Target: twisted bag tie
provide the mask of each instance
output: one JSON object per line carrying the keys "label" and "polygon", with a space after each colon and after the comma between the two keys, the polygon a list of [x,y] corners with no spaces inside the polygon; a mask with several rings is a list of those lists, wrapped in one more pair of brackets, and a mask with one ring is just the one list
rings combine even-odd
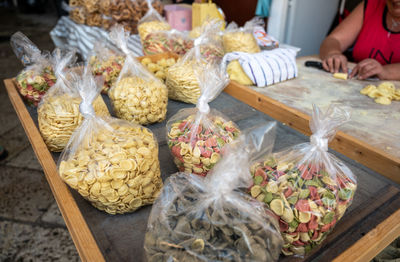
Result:
{"label": "twisted bag tie", "polygon": [[91,104],[84,101],[82,101],[79,106],[79,109],[82,114],[85,118],[92,117],[96,116],[95,115],[95,112],[93,106]]}
{"label": "twisted bag tie", "polygon": [[201,96],[198,101],[198,102],[197,106],[199,111],[204,114],[208,114],[210,112],[210,108],[208,104],[208,102],[204,96]]}
{"label": "twisted bag tie", "polygon": [[323,137],[319,135],[315,135],[315,134],[310,137],[310,141],[311,145],[312,145],[318,149],[322,151],[328,151],[328,139]]}

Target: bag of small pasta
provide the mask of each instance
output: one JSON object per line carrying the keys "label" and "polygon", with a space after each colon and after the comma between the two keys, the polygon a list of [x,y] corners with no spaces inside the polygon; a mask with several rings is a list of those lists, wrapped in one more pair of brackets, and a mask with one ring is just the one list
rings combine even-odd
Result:
{"label": "bag of small pasta", "polygon": [[94,45],[93,50],[89,57],[89,61],[88,62],[91,68],[93,75],[103,77],[103,82],[102,93],[106,94],[118,77],[122,68],[124,64],[125,59],[125,55],[121,52],[107,47],[104,42],[96,42]]}
{"label": "bag of small pasta", "polygon": [[262,157],[252,165],[251,170],[254,182],[250,189],[250,194],[255,198],[265,203],[279,218],[280,229],[285,243],[282,250],[285,255],[292,255],[303,256],[321,243],[336,225],[352,202],[357,185],[356,178],[347,166],[328,151],[328,143],[334,136],[338,127],[350,119],[350,112],[335,106],[330,106],[326,112],[321,112],[319,108],[314,106],[310,127],[313,134],[310,138],[310,143],[299,144],[282,151]]}
{"label": "bag of small pasta", "polygon": [[153,205],[148,222],[144,246],[148,262],[164,261],[277,261],[283,244],[276,217],[270,211],[266,210],[262,203],[253,199],[245,193],[244,189],[251,185],[251,176],[249,171],[251,154],[258,149],[267,147],[272,151],[275,123],[257,128],[246,136],[241,135],[238,139],[225,147],[222,160],[212,169],[207,177],[200,177],[194,174],[178,173],[171,175],[166,181],[160,196]]}
{"label": "bag of small pasta", "polygon": [[[40,132],[45,143],[51,152],[59,152],[63,150],[75,129],[81,124],[83,117],[79,112],[79,105],[81,102],[81,98],[77,89],[71,84],[71,78],[80,70],[76,68],[74,69],[66,70],[66,67],[75,60],[75,52],[67,52],[64,56],[55,66],[55,74],[58,80],[54,86],[49,89],[42,99],[38,106],[38,123]],[[109,111],[101,96],[99,96],[94,102],[93,106],[98,114],[104,116],[109,116]]]}
{"label": "bag of small pasta", "polygon": [[145,0],[147,1],[148,9],[147,13],[139,20],[138,25],[138,32],[143,46],[145,38],[148,34],[156,31],[171,30],[171,27],[163,17],[156,11],[152,5],[152,0]]}
{"label": "bag of small pasta", "polygon": [[76,190],[95,207],[110,214],[132,212],[142,206],[152,204],[159,193],[162,186],[158,156],[158,145],[152,132],[142,126],[111,117],[101,117],[95,111],[93,103],[100,91],[101,85],[99,81],[95,81],[91,73],[86,70],[82,76],[73,80],[73,85],[80,93],[82,100],[79,109],[84,118],[80,127],[76,129],[60,157],[58,168],[59,175],[70,187]]}
{"label": "bag of small pasta", "polygon": [[200,85],[196,75],[196,71],[203,71],[207,64],[212,64],[213,70],[217,70],[216,74],[223,75],[222,69],[217,66],[223,54],[221,45],[215,41],[215,36],[212,34],[216,31],[210,26],[210,30],[206,30],[201,36],[194,41],[194,47],[181,58],[178,62],[167,69],[165,83],[168,88],[168,98],[188,103],[196,104],[198,99],[200,96]]}
{"label": "bag of small pasta", "polygon": [[226,74],[221,71],[215,70],[213,65],[207,65],[202,72],[198,73],[202,92],[195,108],[188,108],[182,109],[167,122],[167,137],[168,145],[174,158],[175,163],[181,172],[191,173],[203,176],[206,176],[208,171],[216,164],[221,157],[221,151],[222,147],[237,138],[240,132],[237,126],[220,112],[214,109],[210,109],[208,103],[214,99],[223,89],[229,81]]}
{"label": "bag of small pasta", "polygon": [[25,35],[20,32],[16,32],[11,37],[10,42],[13,50],[18,59],[20,59],[25,68],[17,75],[16,80],[17,87],[22,97],[31,105],[37,106],[43,96],[50,87],[56,82],[56,78],[54,74],[53,67],[56,57],[48,52],[41,52],[36,45],[29,40]]}
{"label": "bag of small pasta", "polygon": [[119,118],[143,125],[164,121],[166,114],[168,99],[168,91],[165,85],[155,76],[151,73],[138,61],[137,61],[129,51],[126,44],[127,39],[127,35],[122,27],[113,28],[112,34],[117,40],[119,47],[126,53],[126,58],[124,66],[118,78],[113,86],[109,91],[109,96],[115,113]]}
{"label": "bag of small pasta", "polygon": [[173,29],[169,31],[166,30],[151,32],[147,35],[142,43],[143,47],[143,51],[145,55],[152,55],[162,53],[170,52],[175,53],[179,55],[184,55],[189,50],[193,47],[193,40],[189,37],[187,32],[183,32]]}
{"label": "bag of small pasta", "polygon": [[255,27],[260,25],[264,26],[264,23],[261,17],[254,17],[253,19],[245,23],[244,27],[239,27],[235,22],[231,22],[227,27],[223,35],[223,45],[225,53],[236,52],[256,53],[261,51],[256,39],[253,34],[254,28]]}

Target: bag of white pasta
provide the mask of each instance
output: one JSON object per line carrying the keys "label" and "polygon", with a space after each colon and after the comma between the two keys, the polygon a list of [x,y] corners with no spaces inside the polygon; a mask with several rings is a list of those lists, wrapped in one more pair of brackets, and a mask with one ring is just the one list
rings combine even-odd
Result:
{"label": "bag of white pasta", "polygon": [[132,55],[127,48],[127,35],[122,27],[114,27],[111,33],[117,41],[119,46],[126,54],[126,58],[124,66],[118,78],[109,92],[109,96],[113,106],[115,114],[120,118],[125,120],[144,125],[163,121],[166,116],[168,97],[168,91],[165,85],[156,77],[152,74],[138,61]]}
{"label": "bag of white pasta", "polygon": [[280,229],[285,243],[282,250],[285,255],[292,255],[303,256],[321,243],[336,225],[352,202],[357,186],[356,177],[347,166],[333,155],[328,152],[328,142],[334,137],[337,127],[348,121],[351,117],[348,111],[332,105],[325,113],[315,106],[310,124],[310,128],[313,134],[310,138],[310,143],[299,144],[282,151],[262,157],[252,165],[251,170],[254,182],[250,189],[250,194],[255,198],[265,203],[279,218]]}
{"label": "bag of white pasta", "polygon": [[246,136],[242,135],[235,141],[225,147],[223,158],[211,171],[207,177],[200,177],[194,174],[178,173],[171,175],[166,181],[160,196],[153,205],[148,222],[144,246],[148,262],[163,261],[260,261],[277,261],[283,244],[276,217],[270,211],[266,210],[262,203],[253,199],[241,190],[251,185],[251,176],[249,170],[252,153],[262,148],[272,150],[275,124],[268,124],[255,129]]}
{"label": "bag of white pasta", "polygon": [[[79,105],[81,102],[81,98],[77,89],[71,84],[71,77],[78,73],[78,68],[66,70],[66,67],[75,60],[75,52],[67,52],[64,56],[55,66],[55,74],[58,80],[54,86],[49,89],[42,99],[38,106],[38,123],[40,132],[45,143],[51,152],[59,152],[63,150],[75,129],[80,125],[83,119],[82,115],[79,112]],[[93,106],[98,114],[104,116],[109,116],[109,111],[101,96],[99,96],[94,102]]]}
{"label": "bag of white pasta", "polygon": [[190,108],[182,109],[167,122],[167,137],[168,145],[174,158],[175,163],[181,172],[191,173],[206,177],[208,171],[216,164],[221,157],[221,151],[222,147],[237,138],[240,132],[237,126],[220,112],[209,107],[208,103],[214,99],[223,89],[229,81],[226,74],[221,71],[213,69],[213,65],[207,65],[202,72],[199,73],[199,78],[202,89],[202,93],[197,103],[196,108]]}
{"label": "bag of white pasta", "polygon": [[95,81],[91,73],[86,70],[83,76],[74,80],[73,84],[83,98],[79,108],[84,119],[80,127],[76,129],[60,157],[58,165],[58,171],[62,179],[72,188],[76,190],[95,207],[110,214],[132,212],[142,206],[152,204],[157,197],[162,186],[158,156],[158,145],[151,131],[139,125],[115,118],[98,116],[92,106],[93,102],[100,92],[101,84]]}
{"label": "bag of white pasta", "polygon": [[231,22],[227,27],[223,35],[223,45],[225,53],[236,52],[256,53],[261,51],[256,39],[253,34],[254,27],[259,26],[264,26],[264,21],[259,17],[254,17],[253,19],[245,23],[244,27],[239,27],[235,22]]}
{"label": "bag of white pasta", "polygon": [[195,71],[202,71],[208,63],[213,64],[215,68],[212,70],[218,70],[217,74],[224,74],[218,71],[223,70],[217,66],[222,58],[223,52],[222,47],[220,42],[216,41],[215,35],[216,29],[220,30],[216,24],[211,24],[206,31],[198,38],[194,42],[194,47],[187,52],[177,63],[167,69],[165,83],[168,88],[168,98],[188,103],[196,104],[198,99],[200,96],[200,86]]}
{"label": "bag of white pasta", "polygon": [[138,25],[138,32],[141,40],[142,46],[144,43],[144,41],[148,34],[156,31],[171,30],[171,27],[163,17],[156,11],[152,5],[152,0],[146,0],[147,2],[148,8],[149,8],[146,14],[139,20]]}
{"label": "bag of white pasta", "polygon": [[25,67],[16,77],[16,81],[17,87],[21,95],[29,104],[37,106],[43,96],[50,87],[53,86],[56,81],[56,77],[54,74],[53,67],[55,58],[48,52],[41,52],[36,45],[29,40],[25,35],[20,32],[16,32],[11,37],[10,42],[13,50],[17,57]]}
{"label": "bag of white pasta", "polygon": [[125,59],[125,55],[117,50],[113,50],[109,48],[102,42],[96,42],[94,45],[93,50],[89,57],[89,64],[91,68],[93,75],[103,77],[103,82],[102,93],[106,94],[118,77],[124,64]]}

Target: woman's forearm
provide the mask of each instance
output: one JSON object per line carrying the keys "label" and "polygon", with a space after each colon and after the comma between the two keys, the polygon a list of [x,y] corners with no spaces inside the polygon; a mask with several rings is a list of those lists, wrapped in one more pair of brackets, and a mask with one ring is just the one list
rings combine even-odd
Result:
{"label": "woman's forearm", "polygon": [[323,42],[321,45],[320,50],[320,56],[321,60],[323,60],[330,56],[334,54],[341,54],[342,52],[340,43],[338,40],[331,36],[328,36]]}
{"label": "woman's forearm", "polygon": [[400,63],[396,63],[394,64],[390,64],[383,66],[384,72],[382,79],[383,80],[395,80],[400,81]]}

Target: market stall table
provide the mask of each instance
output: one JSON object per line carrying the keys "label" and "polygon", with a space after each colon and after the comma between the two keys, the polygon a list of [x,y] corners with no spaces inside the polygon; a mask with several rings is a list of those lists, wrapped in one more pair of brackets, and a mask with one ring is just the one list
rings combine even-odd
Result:
{"label": "market stall table", "polygon": [[[36,154],[42,166],[47,179],[82,260],[87,261],[144,261],[143,242],[147,221],[151,206],[144,207],[133,213],[113,216],[100,211],[93,207],[76,192],[65,185],[57,173],[56,164],[59,154],[49,153],[41,137],[37,127],[37,116],[36,109],[25,105],[20,97],[12,79],[6,79],[5,83],[10,99],[28,136]],[[365,261],[370,259],[391,242],[400,232],[400,227],[397,223],[400,219],[400,186],[368,169],[357,164],[340,155],[358,177],[358,188],[353,203],[342,219],[321,246],[304,259],[288,257],[282,257],[280,261],[309,261],[318,260],[329,261],[335,259],[339,261]],[[253,109],[249,106],[224,93],[211,103],[211,107],[219,110],[237,123],[241,129],[254,125],[264,119],[269,119],[266,115]],[[160,123],[149,126],[159,141],[159,155],[163,180],[177,171],[166,143],[165,122]],[[280,124],[277,134],[276,149],[307,141],[308,138],[286,126]],[[167,116],[167,120],[180,109],[194,106],[169,100]],[[108,98],[104,97],[108,104]]]}

